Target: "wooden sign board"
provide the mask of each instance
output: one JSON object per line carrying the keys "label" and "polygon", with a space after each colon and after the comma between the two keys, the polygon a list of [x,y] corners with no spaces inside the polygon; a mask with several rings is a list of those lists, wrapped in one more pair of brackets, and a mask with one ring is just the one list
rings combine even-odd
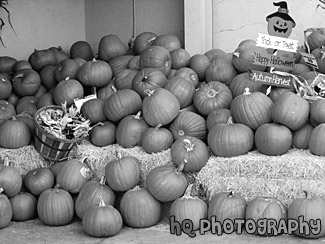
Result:
{"label": "wooden sign board", "polygon": [[257,42],[256,40],[256,45],[259,46],[272,49],[287,51],[292,52],[297,52],[298,42],[299,41],[286,38],[264,34],[258,33]]}
{"label": "wooden sign board", "polygon": [[295,64],[295,60],[294,58],[272,55],[273,54],[264,53],[254,52],[253,63],[255,64],[262,65],[270,67],[281,68],[285,68],[288,70],[293,70],[294,62]]}
{"label": "wooden sign board", "polygon": [[252,81],[258,82],[272,86],[276,86],[281,87],[290,88],[292,83],[293,78],[290,76],[285,76],[279,75],[275,73],[264,72],[260,71],[252,70],[250,74],[250,77]]}

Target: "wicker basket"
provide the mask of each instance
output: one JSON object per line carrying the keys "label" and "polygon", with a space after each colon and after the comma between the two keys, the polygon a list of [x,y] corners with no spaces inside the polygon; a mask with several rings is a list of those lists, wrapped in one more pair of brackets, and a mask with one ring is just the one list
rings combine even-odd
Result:
{"label": "wicker basket", "polygon": [[47,132],[41,127],[37,121],[39,114],[43,111],[49,109],[53,109],[62,110],[61,106],[49,105],[51,106],[46,106],[38,110],[35,115],[35,123],[34,144],[35,149],[38,151],[43,158],[53,161],[62,161],[67,159],[70,151],[76,143],[80,142],[84,138],[81,138],[70,140],[58,138],[52,135]]}

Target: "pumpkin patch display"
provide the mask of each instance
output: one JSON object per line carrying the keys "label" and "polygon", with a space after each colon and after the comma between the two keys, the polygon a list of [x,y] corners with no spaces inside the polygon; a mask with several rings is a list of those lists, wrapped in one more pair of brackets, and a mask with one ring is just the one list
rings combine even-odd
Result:
{"label": "pumpkin patch display", "polygon": [[2,229],[6,227],[10,224],[13,214],[11,203],[6,195],[2,193],[3,191],[3,190],[0,186],[0,229]]}

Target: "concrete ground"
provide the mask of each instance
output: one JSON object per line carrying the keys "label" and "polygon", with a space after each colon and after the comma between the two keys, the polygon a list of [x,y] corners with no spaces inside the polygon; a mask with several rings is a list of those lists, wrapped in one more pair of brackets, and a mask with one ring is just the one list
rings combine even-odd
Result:
{"label": "concrete ground", "polygon": [[284,243],[288,244],[311,243],[325,243],[325,238],[314,240],[308,240],[290,235],[286,235],[271,237],[262,237],[244,233],[242,234],[226,234],[219,236],[211,234],[201,235],[198,232],[195,238],[191,238],[183,233],[179,236],[174,235],[169,233],[169,226],[165,223],[160,223],[153,227],[141,229],[136,229],[125,227],[115,236],[107,238],[97,238],[91,237],[84,233],[81,224],[80,220],[76,219],[70,224],[65,226],[55,227],[45,225],[38,219],[21,222],[11,222],[8,227],[0,230],[0,244],[14,244],[18,243],[27,244],[63,244],[67,243],[72,244],[100,244],[136,244],[134,243],[143,244],[166,243],[170,244],[183,243],[203,244],[212,243],[235,244],[240,243],[244,244],[253,243],[279,244]]}

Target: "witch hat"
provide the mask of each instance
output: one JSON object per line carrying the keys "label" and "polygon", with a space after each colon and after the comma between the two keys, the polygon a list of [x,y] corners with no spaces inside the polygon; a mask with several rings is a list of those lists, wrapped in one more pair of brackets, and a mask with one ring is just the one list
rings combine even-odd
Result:
{"label": "witch hat", "polygon": [[271,14],[266,17],[266,21],[267,20],[273,17],[279,17],[287,21],[291,21],[293,22],[293,26],[291,27],[295,27],[296,24],[294,20],[290,17],[288,13],[289,13],[288,6],[287,8],[287,3],[284,1],[283,1],[276,3],[274,1],[273,5],[279,7],[277,12]]}

